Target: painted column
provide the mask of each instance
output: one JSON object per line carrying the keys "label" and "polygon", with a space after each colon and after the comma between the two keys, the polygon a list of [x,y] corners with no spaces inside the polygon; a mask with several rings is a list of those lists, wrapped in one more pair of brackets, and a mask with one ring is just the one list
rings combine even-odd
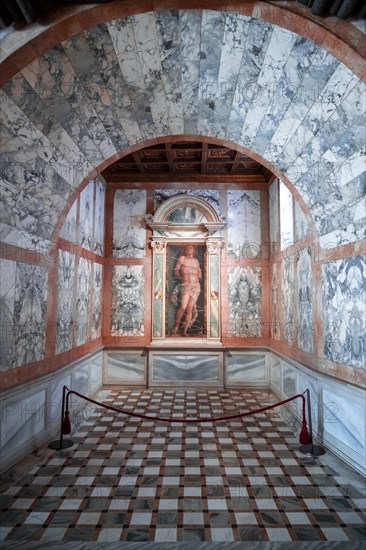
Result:
{"label": "painted column", "polygon": [[165,338],[165,299],[166,273],[165,267],[166,263],[166,244],[165,240],[153,241],[151,243],[153,251],[153,282],[152,286],[153,290],[152,303],[152,339],[161,339]]}

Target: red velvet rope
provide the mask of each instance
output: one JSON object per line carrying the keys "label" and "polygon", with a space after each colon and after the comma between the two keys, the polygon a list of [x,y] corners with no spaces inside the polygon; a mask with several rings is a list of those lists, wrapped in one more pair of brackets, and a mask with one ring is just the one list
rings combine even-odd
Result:
{"label": "red velvet rope", "polygon": [[298,398],[302,398],[302,419],[303,423],[306,423],[305,407],[305,398],[303,394],[298,394],[280,402],[247,412],[228,416],[224,416],[212,418],[200,418],[196,419],[178,418],[172,418],[156,417],[132,412],[121,409],[98,402],[79,393],[73,390],[68,390],[66,397],[66,413],[68,416],[69,400],[69,395],[73,394],[94,404],[115,412],[121,413],[130,416],[150,420],[168,422],[191,423],[210,422],[214,422],[226,420],[231,420],[236,418],[240,418],[252,415],[272,409],[285,404]]}

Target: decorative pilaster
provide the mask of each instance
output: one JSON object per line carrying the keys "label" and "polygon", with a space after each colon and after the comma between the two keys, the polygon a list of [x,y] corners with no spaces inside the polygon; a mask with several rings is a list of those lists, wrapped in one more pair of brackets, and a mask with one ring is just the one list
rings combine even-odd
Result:
{"label": "decorative pilaster", "polygon": [[207,243],[207,301],[207,336],[208,340],[217,339],[219,340],[221,336],[220,325],[221,298],[220,285],[220,262],[222,239],[218,238],[213,239],[209,237]]}
{"label": "decorative pilaster", "polygon": [[151,245],[153,252],[153,283],[152,306],[152,337],[155,339],[161,339],[165,338],[165,291],[164,291],[166,284],[166,248],[167,244],[165,240],[161,239],[157,240],[152,240]]}

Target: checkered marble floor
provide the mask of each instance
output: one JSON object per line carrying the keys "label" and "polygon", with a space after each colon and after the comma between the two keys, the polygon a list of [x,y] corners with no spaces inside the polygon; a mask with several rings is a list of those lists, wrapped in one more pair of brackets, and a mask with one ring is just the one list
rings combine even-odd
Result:
{"label": "checkered marble floor", "polygon": [[[328,453],[316,460],[298,452],[298,426],[293,425],[287,409],[276,409],[258,416],[217,423],[185,424],[140,420],[90,405],[74,417],[73,447],[58,452],[44,447],[6,472],[1,482],[1,537],[5,544],[38,541],[40,546],[51,542],[92,541],[105,544],[120,541],[182,542],[287,541],[355,541],[354,548],[366,539],[365,480]],[[278,401],[274,395],[264,390],[190,390],[118,388],[101,390],[96,397],[102,402],[145,414],[194,418],[239,413]]]}

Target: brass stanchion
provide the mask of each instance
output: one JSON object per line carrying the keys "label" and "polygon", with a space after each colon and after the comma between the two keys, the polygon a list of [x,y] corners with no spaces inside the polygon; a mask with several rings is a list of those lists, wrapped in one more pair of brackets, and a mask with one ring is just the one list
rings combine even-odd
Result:
{"label": "brass stanchion", "polygon": [[74,445],[74,443],[71,439],[63,439],[64,433],[71,433],[65,431],[64,419],[65,411],[65,404],[67,387],[63,385],[62,404],[61,419],[60,432],[60,436],[59,440],[55,440],[48,445],[49,448],[56,450],[60,450],[68,448]]}
{"label": "brass stanchion", "polygon": [[312,421],[311,416],[310,393],[309,389],[306,389],[304,393],[308,394],[307,395],[308,422],[309,426],[310,438],[310,444],[300,446],[299,449],[300,452],[309,456],[316,457],[323,455],[327,452],[322,446],[313,444]]}

